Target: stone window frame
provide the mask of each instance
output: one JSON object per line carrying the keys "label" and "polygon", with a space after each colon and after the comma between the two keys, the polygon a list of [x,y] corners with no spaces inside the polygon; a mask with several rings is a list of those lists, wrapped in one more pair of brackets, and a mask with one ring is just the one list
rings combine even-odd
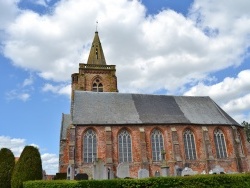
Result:
{"label": "stone window frame", "polygon": [[[132,139],[131,135],[128,130],[124,129],[123,129],[119,132],[118,137],[118,158],[120,163],[123,162],[132,162]],[[119,142],[121,141],[122,143]],[[125,148],[125,152],[124,150]]]}
{"label": "stone window frame", "polygon": [[92,82],[92,91],[95,92],[103,92],[103,86],[101,78],[98,76],[97,77],[96,76]]}
{"label": "stone window frame", "polygon": [[215,128],[214,135],[214,140],[216,152],[217,158],[221,159],[226,158],[228,157],[227,152],[227,148],[224,134],[222,130],[218,128],[216,130]]}
{"label": "stone window frame", "polygon": [[155,128],[151,133],[150,137],[151,141],[152,155],[152,161],[157,162],[162,161],[162,151],[166,151],[164,149],[164,139],[162,131],[158,130],[160,129]]}
{"label": "stone window frame", "polygon": [[185,153],[186,160],[196,160],[197,158],[196,146],[195,137],[193,131],[190,129],[186,129],[183,134],[184,149]]}
{"label": "stone window frame", "polygon": [[83,162],[86,163],[90,163],[94,162],[97,158],[97,135],[95,130],[91,129],[87,129],[84,134],[83,137]]}

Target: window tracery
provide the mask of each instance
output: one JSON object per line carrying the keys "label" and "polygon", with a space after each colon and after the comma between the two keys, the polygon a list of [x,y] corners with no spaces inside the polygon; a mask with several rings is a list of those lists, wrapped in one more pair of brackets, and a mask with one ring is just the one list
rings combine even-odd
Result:
{"label": "window tracery", "polygon": [[118,138],[118,142],[119,146],[118,144],[119,154],[119,162],[132,162],[132,156],[131,141],[131,137],[128,131],[127,130],[123,130],[119,133]]}
{"label": "window tracery", "polygon": [[227,151],[226,147],[225,138],[223,133],[220,129],[216,129],[214,133],[214,143],[215,141],[216,150],[217,158],[226,158],[227,156]]}
{"label": "window tracery", "polygon": [[151,137],[152,153],[152,157],[153,161],[161,161],[162,159],[162,151],[164,150],[163,141],[163,137],[161,132],[157,129],[156,129],[151,133]]}
{"label": "window tracery", "polygon": [[103,85],[98,78],[96,78],[93,83],[92,86],[92,91],[95,92],[103,92]]}
{"label": "window tracery", "polygon": [[191,130],[187,129],[184,134],[183,137],[184,141],[185,155],[187,160],[195,160],[196,158],[196,150],[194,136]]}
{"label": "window tracery", "polygon": [[95,132],[91,129],[89,129],[89,131],[88,129],[84,135],[83,142],[84,142],[83,145],[83,161],[86,163],[92,163],[97,157],[97,137]]}

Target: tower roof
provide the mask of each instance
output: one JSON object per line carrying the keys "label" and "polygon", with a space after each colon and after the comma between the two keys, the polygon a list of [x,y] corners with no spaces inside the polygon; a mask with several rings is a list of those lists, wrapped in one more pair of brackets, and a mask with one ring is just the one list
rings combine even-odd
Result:
{"label": "tower roof", "polygon": [[91,64],[106,65],[106,63],[103,51],[99,37],[98,33],[96,30],[95,34],[92,44],[89,55],[88,59],[87,64]]}

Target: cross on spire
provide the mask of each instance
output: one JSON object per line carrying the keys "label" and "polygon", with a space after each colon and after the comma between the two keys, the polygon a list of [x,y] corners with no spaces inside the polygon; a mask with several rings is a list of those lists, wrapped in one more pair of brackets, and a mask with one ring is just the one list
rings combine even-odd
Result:
{"label": "cross on spire", "polygon": [[96,33],[97,31],[98,25],[98,21],[96,21]]}

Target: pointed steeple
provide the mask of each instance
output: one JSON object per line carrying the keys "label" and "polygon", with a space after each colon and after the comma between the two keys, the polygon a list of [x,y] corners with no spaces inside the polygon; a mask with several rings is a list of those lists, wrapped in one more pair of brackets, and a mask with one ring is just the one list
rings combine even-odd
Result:
{"label": "pointed steeple", "polygon": [[93,40],[89,55],[88,59],[87,64],[91,64],[106,65],[106,63],[104,55],[101,44],[97,30],[95,33],[94,40]]}

